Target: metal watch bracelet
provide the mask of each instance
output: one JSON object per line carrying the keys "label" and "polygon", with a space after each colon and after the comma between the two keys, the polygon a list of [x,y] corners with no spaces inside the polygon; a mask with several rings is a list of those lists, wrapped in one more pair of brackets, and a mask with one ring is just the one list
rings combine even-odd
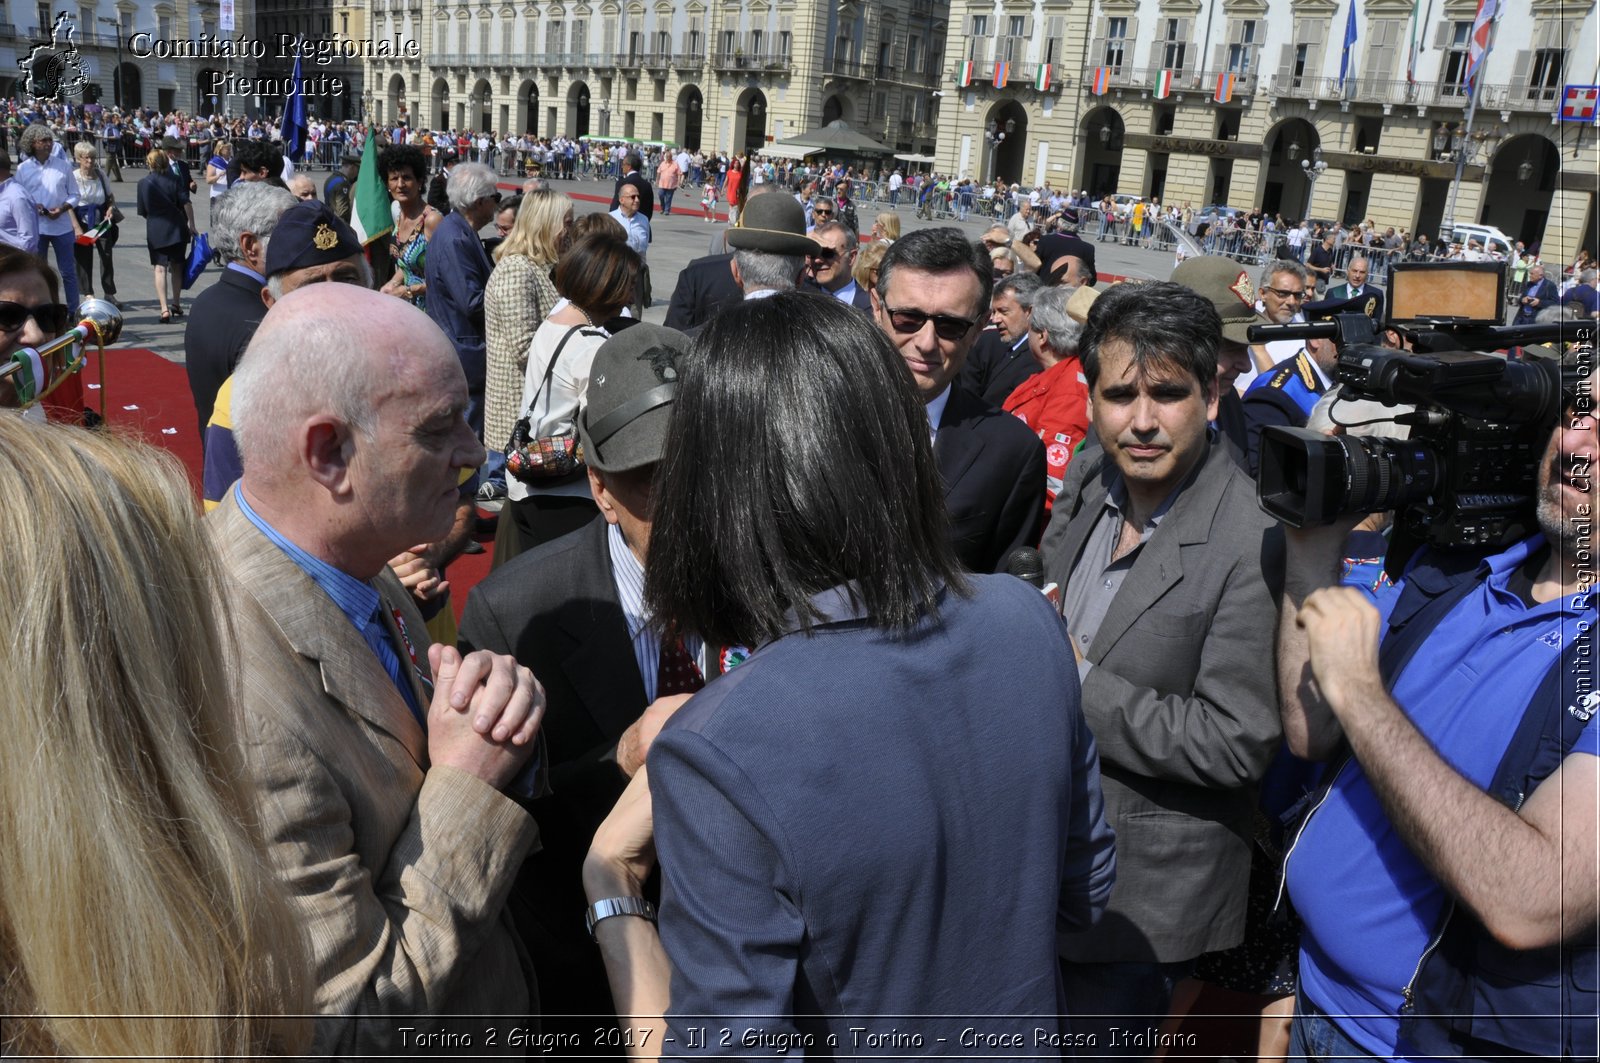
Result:
{"label": "metal watch bracelet", "polygon": [[602,899],[589,906],[585,915],[585,925],[591,939],[595,939],[595,927],[601,921],[610,917],[624,915],[641,917],[655,924],[657,915],[655,906],[643,897],[633,896],[625,896]]}

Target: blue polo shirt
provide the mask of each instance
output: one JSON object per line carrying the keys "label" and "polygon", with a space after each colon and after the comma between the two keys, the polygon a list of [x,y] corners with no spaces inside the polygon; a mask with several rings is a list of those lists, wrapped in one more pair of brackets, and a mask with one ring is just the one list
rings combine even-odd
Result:
{"label": "blue polo shirt", "polygon": [[[1393,1057],[1403,993],[1436,929],[1448,896],[1392,826],[1359,763],[1353,760],[1344,765],[1327,797],[1308,820],[1287,864],[1287,887],[1308,931],[1302,937],[1300,972],[1302,993],[1336,1020],[1341,1030],[1371,1055]],[[1593,593],[1530,605],[1507,587],[1511,575],[1545,540],[1537,535],[1485,561],[1490,577],[1449,612],[1392,686],[1393,699],[1454,769],[1482,789],[1488,786],[1533,694],[1555,661],[1584,625],[1594,626],[1596,615]],[[1600,731],[1591,720],[1572,751],[1600,756]],[[1375,597],[1386,624],[1405,580],[1378,590]]]}

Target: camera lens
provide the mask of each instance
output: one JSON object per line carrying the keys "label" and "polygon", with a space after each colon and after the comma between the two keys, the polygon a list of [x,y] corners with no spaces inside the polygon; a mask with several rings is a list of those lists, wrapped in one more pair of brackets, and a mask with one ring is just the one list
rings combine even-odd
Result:
{"label": "camera lens", "polygon": [[1446,477],[1444,462],[1434,447],[1424,441],[1374,437],[1348,437],[1340,437],[1345,451],[1348,489],[1341,511],[1368,513],[1399,509],[1411,503],[1425,500],[1436,492]]}

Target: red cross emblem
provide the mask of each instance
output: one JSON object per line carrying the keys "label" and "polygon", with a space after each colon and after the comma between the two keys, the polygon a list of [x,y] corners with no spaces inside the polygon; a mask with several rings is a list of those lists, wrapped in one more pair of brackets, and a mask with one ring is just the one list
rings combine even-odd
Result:
{"label": "red cross emblem", "polygon": [[1597,99],[1600,99],[1600,86],[1582,86],[1570,85],[1565,87],[1561,116],[1562,121],[1593,121],[1596,115]]}

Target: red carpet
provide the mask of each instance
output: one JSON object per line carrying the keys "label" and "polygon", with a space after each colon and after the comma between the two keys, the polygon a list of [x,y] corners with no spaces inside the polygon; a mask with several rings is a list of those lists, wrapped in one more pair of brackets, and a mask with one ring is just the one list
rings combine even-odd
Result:
{"label": "red carpet", "polygon": [[[203,458],[195,409],[184,367],[143,348],[114,348],[106,350],[104,388],[100,388],[99,354],[91,351],[83,373],[85,405],[98,411],[104,396],[105,418],[119,431],[171,452],[185,465],[198,498]],[[469,590],[488,574],[492,555],[492,542],[485,542],[484,554],[464,555],[447,569],[453,607],[458,621]]]}

